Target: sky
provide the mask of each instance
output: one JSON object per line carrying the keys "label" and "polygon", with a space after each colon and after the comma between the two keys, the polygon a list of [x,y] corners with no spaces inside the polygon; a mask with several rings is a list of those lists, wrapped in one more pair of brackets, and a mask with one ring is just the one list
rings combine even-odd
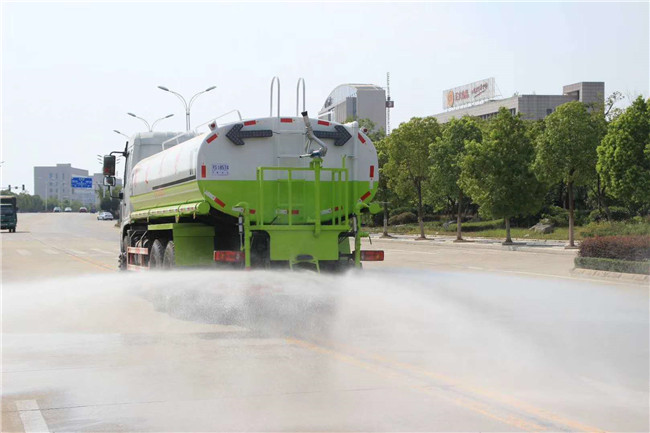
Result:
{"label": "sky", "polygon": [[[193,127],[236,108],[247,118],[269,116],[270,79],[277,75],[281,82],[281,115],[295,115],[296,83],[301,76],[306,82],[306,108],[314,118],[330,92],[341,83],[369,83],[386,86],[386,73],[390,71],[392,100],[391,124],[393,128],[415,116],[425,116],[442,112],[442,90],[494,76],[499,94],[561,94],[562,86],[581,81],[604,81],[606,94],[618,90],[628,97],[649,96],[649,2],[629,3],[368,3],[206,3],[89,3],[35,3],[2,1],[1,6],[1,128],[1,186],[25,184],[28,191],[33,191],[33,167],[67,162],[93,173],[102,170],[96,155],[123,149],[125,139],[113,132],[114,128],[128,135],[144,130],[144,123],[125,114],[130,111],[151,122],[172,112],[175,116],[157,123],[156,130],[185,130],[185,120],[183,104],[173,95],[156,88],[161,84],[188,97],[213,85],[218,88],[197,98],[190,112]],[[232,114],[223,121],[235,121]]]}

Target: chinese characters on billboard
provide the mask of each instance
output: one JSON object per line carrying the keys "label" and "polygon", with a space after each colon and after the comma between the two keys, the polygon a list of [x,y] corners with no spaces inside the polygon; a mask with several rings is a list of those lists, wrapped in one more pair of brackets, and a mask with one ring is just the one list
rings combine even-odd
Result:
{"label": "chinese characters on billboard", "polygon": [[473,103],[482,100],[493,98],[495,95],[495,82],[494,77],[475,82],[443,91],[443,108],[447,109]]}

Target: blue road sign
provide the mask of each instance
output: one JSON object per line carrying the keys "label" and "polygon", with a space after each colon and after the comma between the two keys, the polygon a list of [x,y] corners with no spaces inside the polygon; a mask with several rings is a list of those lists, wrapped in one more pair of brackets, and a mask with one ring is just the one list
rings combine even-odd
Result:
{"label": "blue road sign", "polygon": [[71,180],[71,187],[74,188],[81,188],[92,189],[93,187],[92,177],[72,177]]}

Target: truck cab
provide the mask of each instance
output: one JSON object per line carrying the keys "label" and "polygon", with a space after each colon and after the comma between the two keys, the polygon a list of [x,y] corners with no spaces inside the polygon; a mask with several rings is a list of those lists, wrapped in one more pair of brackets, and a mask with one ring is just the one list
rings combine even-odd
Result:
{"label": "truck cab", "polygon": [[17,224],[17,213],[18,209],[16,205],[16,196],[0,196],[0,221],[1,229],[7,229],[11,232],[15,232]]}

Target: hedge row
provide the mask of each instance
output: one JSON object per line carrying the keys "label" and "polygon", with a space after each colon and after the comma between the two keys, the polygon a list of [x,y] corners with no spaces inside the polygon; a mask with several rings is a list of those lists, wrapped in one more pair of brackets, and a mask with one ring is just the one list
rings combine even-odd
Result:
{"label": "hedge row", "polygon": [[642,222],[633,223],[615,222],[603,222],[601,223],[592,223],[579,229],[581,235],[584,238],[600,236],[621,236],[644,235],[650,235],[650,224]]}
{"label": "hedge row", "polygon": [[634,261],[646,261],[650,260],[650,236],[607,236],[603,237],[597,237],[584,239],[581,243],[579,249],[579,256],[584,257],[592,257]]}
{"label": "hedge row", "polygon": [[646,274],[650,275],[650,262],[642,262],[619,260],[603,258],[589,257],[575,257],[575,265],[577,268],[581,268],[624,273]]}

